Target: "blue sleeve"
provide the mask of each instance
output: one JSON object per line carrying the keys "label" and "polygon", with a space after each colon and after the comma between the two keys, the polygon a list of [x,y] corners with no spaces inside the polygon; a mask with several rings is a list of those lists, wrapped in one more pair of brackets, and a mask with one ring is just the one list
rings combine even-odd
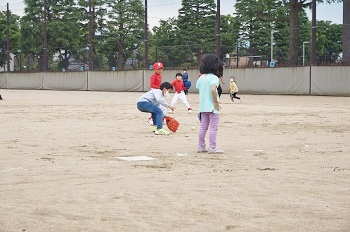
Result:
{"label": "blue sleeve", "polygon": [[186,82],[188,81],[188,74],[186,73],[185,72],[182,76],[183,81]]}

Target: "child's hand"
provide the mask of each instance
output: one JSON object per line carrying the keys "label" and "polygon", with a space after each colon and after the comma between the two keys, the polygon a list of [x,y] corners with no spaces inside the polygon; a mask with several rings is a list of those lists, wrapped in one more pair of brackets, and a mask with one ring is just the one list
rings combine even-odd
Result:
{"label": "child's hand", "polygon": [[220,102],[215,102],[214,105],[214,110],[215,110],[219,111],[221,107],[220,104]]}

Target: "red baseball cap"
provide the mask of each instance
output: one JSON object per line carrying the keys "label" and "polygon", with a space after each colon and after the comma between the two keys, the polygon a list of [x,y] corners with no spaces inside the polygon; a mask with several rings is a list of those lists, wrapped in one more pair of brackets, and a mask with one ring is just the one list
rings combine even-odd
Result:
{"label": "red baseball cap", "polygon": [[155,70],[162,69],[164,67],[163,64],[164,63],[158,62],[157,62],[153,64],[153,69]]}

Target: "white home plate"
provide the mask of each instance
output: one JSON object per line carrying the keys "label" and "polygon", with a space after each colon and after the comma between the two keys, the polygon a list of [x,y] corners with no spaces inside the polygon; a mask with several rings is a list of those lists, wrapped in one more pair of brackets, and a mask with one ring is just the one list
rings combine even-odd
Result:
{"label": "white home plate", "polygon": [[156,160],[155,158],[146,156],[130,156],[128,157],[117,157],[118,159],[126,161],[145,161],[152,160]]}
{"label": "white home plate", "polygon": [[176,156],[188,156],[188,154],[186,153],[176,153]]}

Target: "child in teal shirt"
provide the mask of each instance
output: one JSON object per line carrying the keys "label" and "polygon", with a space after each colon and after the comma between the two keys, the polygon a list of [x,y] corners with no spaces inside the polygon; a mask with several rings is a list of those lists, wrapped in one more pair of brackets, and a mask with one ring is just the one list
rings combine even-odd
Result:
{"label": "child in teal shirt", "polygon": [[[198,152],[219,153],[223,153],[223,151],[217,148],[216,140],[218,128],[220,112],[220,106],[219,97],[217,92],[217,88],[219,85],[219,80],[218,76],[223,75],[223,67],[222,62],[218,59],[216,55],[211,54],[207,54],[202,57],[201,61],[200,70],[201,75],[196,83],[196,87],[199,91],[199,111],[201,118],[201,122],[198,134]],[[205,138],[209,128],[209,145],[208,150],[206,147]]]}

